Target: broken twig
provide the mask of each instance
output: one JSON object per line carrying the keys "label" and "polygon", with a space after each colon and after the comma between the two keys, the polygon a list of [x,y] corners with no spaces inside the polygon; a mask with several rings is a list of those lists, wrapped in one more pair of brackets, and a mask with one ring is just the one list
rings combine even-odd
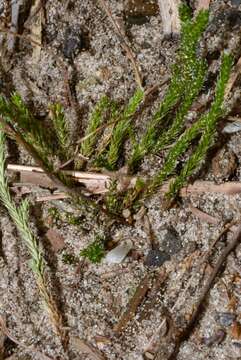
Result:
{"label": "broken twig", "polygon": [[141,281],[135,292],[134,296],[131,299],[127,306],[126,310],[118,322],[115,326],[113,330],[114,331],[116,335],[121,335],[120,334],[126,327],[129,321],[134,317],[138,307],[142,301],[150,287],[150,276],[148,273]]}
{"label": "broken twig", "polygon": [[[108,174],[89,172],[85,172],[70,170],[62,170],[63,174],[68,175],[78,182],[82,183],[90,193],[100,194],[107,193],[111,179],[118,180],[118,173],[114,172],[108,172]],[[199,195],[205,193],[219,193],[227,195],[235,195],[241,193],[241,182],[227,182],[220,184],[216,184],[211,181],[195,181],[194,183],[182,188],[180,191],[180,197],[186,197],[192,195]],[[23,175],[23,182],[37,184],[41,181],[39,185],[49,187],[56,187],[56,183],[53,181],[46,178],[46,183],[43,176],[45,171],[41,167],[35,166],[18,165],[14,164],[7,164],[7,170],[19,172]],[[160,193],[167,193],[169,186],[169,182],[166,182],[160,189]],[[135,186],[136,177],[128,177],[130,186]],[[25,177],[27,172],[31,172],[31,177]],[[125,176],[122,176],[122,181],[125,181]],[[41,175],[41,179],[37,177]],[[64,196],[66,199],[66,193]]]}
{"label": "broken twig", "polygon": [[188,324],[177,340],[174,351],[167,360],[176,360],[180,347],[181,343],[189,338],[192,332],[193,328],[201,313],[204,301],[211,288],[216,277],[227,258],[230,253],[236,248],[241,239],[241,224],[239,224],[234,234],[232,239],[224,249],[221,253],[215,265],[211,274],[202,290],[197,303],[193,312],[190,320]]}

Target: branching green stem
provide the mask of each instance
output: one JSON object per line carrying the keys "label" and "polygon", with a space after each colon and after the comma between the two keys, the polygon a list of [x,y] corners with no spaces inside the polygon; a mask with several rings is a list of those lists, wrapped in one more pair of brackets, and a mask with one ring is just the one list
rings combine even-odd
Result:
{"label": "branching green stem", "polygon": [[67,336],[63,328],[62,317],[58,310],[57,306],[48,289],[45,277],[45,273],[43,255],[37,242],[37,240],[29,226],[29,202],[24,199],[18,207],[16,205],[13,201],[10,194],[5,174],[5,137],[3,131],[0,129],[0,199],[7,210],[11,218],[19,232],[20,235],[27,247],[31,258],[31,268],[36,277],[36,281],[42,298],[48,311],[56,333],[60,338],[63,345],[66,345]]}
{"label": "branching green stem", "polygon": [[178,158],[183,154],[194,139],[201,134],[203,134],[200,142],[196,151],[185,166],[180,175],[172,185],[168,196],[175,196],[177,192],[191,174],[192,172],[198,165],[205,155],[212,143],[217,121],[223,113],[223,105],[225,89],[230,74],[232,63],[232,57],[229,55],[224,55],[221,66],[219,78],[216,87],[215,96],[209,112],[205,114],[188,129],[184,133],[168,153],[166,160],[160,172],[156,174],[148,186],[145,192],[145,196],[152,194],[167,178],[175,169]]}

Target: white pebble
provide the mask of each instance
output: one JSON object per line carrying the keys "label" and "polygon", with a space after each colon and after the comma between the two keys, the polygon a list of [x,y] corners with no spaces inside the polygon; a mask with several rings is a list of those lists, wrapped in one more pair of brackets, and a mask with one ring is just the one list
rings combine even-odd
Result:
{"label": "white pebble", "polygon": [[107,254],[104,259],[104,262],[107,263],[121,263],[127,255],[132,248],[133,246],[133,244],[131,240],[126,240],[128,241],[123,242],[107,253]]}

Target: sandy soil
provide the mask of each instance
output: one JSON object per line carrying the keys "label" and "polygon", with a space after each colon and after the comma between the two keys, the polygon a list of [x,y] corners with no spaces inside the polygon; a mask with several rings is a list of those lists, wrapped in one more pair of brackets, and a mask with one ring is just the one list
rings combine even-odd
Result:
{"label": "sandy soil", "polygon": [[[72,210],[68,201],[57,201],[53,203],[36,203],[35,196],[44,190],[37,188],[30,196],[33,206],[31,221],[33,229],[39,236],[46,261],[50,287],[58,302],[70,335],[86,340],[102,352],[103,358],[114,360],[166,359],[173,348],[176,330],[182,328],[188,321],[205,279],[212,271],[212,262],[203,270],[198,262],[227,221],[240,219],[241,195],[204,194],[183,199],[173,208],[168,211],[162,211],[162,198],[159,194],[146,203],[146,210],[159,248],[169,254],[169,259],[160,266],[153,268],[145,265],[145,258],[151,248],[150,234],[143,218],[135,221],[133,225],[113,225],[106,234],[106,223],[100,221],[95,223],[86,213],[79,225],[72,225],[67,221],[53,219],[48,210],[55,206],[60,212]],[[42,17],[42,48],[32,45],[23,37],[19,39],[13,51],[6,51],[7,43],[5,34],[0,35],[1,52],[0,80],[4,96],[16,89],[36,114],[43,119],[48,115],[48,104],[58,101],[63,102],[71,126],[73,139],[81,137],[80,124],[86,124],[88,111],[104,92],[111,95],[115,100],[126,102],[136,87],[132,69],[108,20],[95,1],[83,0],[64,2],[50,0],[45,2]],[[53,359],[94,359],[71,344],[68,354],[64,353],[45,312],[35,283],[35,279],[28,266],[29,256],[5,210],[0,208],[0,237],[0,313],[4,318],[10,333],[23,345],[32,346]],[[241,359],[241,262],[241,246],[231,254],[206,299],[203,313],[189,339],[182,344],[177,360],[224,359]],[[110,4],[114,15],[126,29],[144,77],[146,87],[159,83],[170,70],[178,44],[178,38],[170,39],[163,38],[160,14],[155,9],[153,16],[128,18],[128,2],[111,0]],[[226,152],[216,160],[221,164],[218,169],[209,162],[200,173],[202,180],[223,181],[241,181],[241,151],[240,132],[220,139]],[[231,4],[217,0],[211,3],[211,15],[212,27],[208,29],[205,42],[207,54],[212,54],[229,47],[240,53],[240,26],[234,30],[221,19],[219,23],[214,23],[220,7],[227,11],[230,5],[235,10],[240,2],[232,0]],[[80,258],[79,252],[95,239],[96,235],[104,235],[116,244],[129,238],[133,243],[133,250],[121,264],[93,264]],[[118,337],[112,330],[125,310],[136,289],[145,276],[150,276],[151,288],[137,310],[136,314]],[[44,359],[41,354],[5,339],[3,359]],[[46,236],[48,228],[57,230],[64,238],[64,250],[55,252]],[[13,152],[10,144],[8,149],[11,162],[26,164],[33,162],[23,150]],[[153,157],[143,164],[142,171],[150,173],[161,164],[163,158]],[[9,2],[0,0],[0,22],[9,24]],[[214,253],[214,262],[233,233],[229,232],[219,243]],[[213,217],[216,224],[206,222],[193,211],[193,206]],[[76,262],[70,266],[63,261],[63,252],[75,256]],[[150,110],[147,110],[139,121],[142,128],[146,123]],[[72,105],[67,96],[67,78],[72,92]],[[31,27],[36,18],[25,17],[26,27]],[[230,103],[237,102],[240,89],[236,89]],[[234,160],[234,167],[230,170],[230,157]],[[159,279],[161,285],[155,289],[154,284]],[[157,103],[166,87],[162,87]],[[240,110],[235,104],[234,115]],[[215,74],[215,58],[212,64]],[[25,28],[23,35],[29,34]]]}

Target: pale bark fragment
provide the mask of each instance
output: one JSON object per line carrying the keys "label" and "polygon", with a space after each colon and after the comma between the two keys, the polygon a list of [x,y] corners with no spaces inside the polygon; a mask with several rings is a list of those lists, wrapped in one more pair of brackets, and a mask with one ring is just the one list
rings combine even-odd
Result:
{"label": "pale bark fragment", "polygon": [[159,4],[160,12],[162,20],[163,28],[163,32],[165,36],[176,35],[180,34],[180,23],[179,14],[178,12],[181,1],[179,0],[159,0]]}

